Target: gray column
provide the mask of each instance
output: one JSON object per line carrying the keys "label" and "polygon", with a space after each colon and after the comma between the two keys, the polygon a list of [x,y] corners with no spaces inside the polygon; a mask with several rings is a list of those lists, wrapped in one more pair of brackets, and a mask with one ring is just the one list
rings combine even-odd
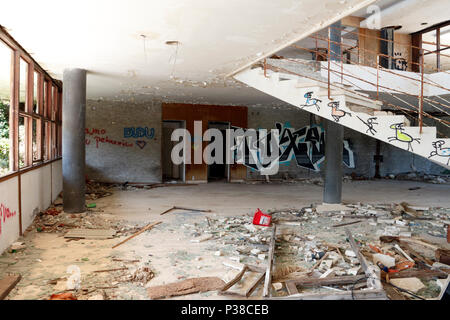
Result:
{"label": "gray column", "polygon": [[62,160],[63,182],[63,204],[65,212],[74,213],[80,213],[86,211],[85,204],[85,125],[86,103],[86,70],[80,69],[65,69],[63,75],[63,93],[62,124]]}
{"label": "gray column", "polygon": [[325,203],[336,204],[341,203],[342,197],[342,180],[343,170],[342,166],[343,154],[343,137],[344,135],[343,126],[324,118],[325,124],[325,146],[324,181],[324,185],[323,202]]}
{"label": "gray column", "polygon": [[[341,125],[329,120],[324,119],[325,125],[325,152],[324,175],[324,185],[323,202],[333,204],[341,203],[342,197],[342,176],[343,172],[342,168],[343,146],[344,127]],[[336,61],[340,61],[341,57],[341,29],[341,22],[331,25],[329,37],[332,42],[330,44],[330,59]]]}

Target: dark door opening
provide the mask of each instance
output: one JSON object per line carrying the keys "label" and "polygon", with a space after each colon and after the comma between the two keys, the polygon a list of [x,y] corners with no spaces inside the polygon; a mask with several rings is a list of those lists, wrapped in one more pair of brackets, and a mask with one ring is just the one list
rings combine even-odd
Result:
{"label": "dark door opening", "polygon": [[166,120],[162,122],[162,180],[166,182],[167,181],[174,181],[185,182],[184,171],[184,164],[180,164],[178,165],[174,164],[171,158],[171,154],[173,147],[179,142],[175,141],[171,141],[171,136],[173,131],[179,128],[184,128],[185,126],[184,121]]}
{"label": "dark door opening", "polygon": [[[226,131],[230,126],[230,122],[209,122],[208,128],[214,128],[220,130],[222,137],[223,145],[221,163],[215,163],[208,165],[208,181],[213,181],[228,180],[229,174],[229,165],[226,164],[226,145],[225,141],[226,137]],[[215,151],[213,149],[211,156],[214,157],[216,156]],[[213,137],[210,143],[213,143],[215,138]]]}

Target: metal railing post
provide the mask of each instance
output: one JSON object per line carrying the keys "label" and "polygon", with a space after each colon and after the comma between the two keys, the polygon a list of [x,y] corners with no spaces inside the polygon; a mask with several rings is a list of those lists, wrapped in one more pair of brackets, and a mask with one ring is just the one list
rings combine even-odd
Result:
{"label": "metal railing post", "polygon": [[330,44],[331,30],[329,26],[328,29],[328,48],[327,53],[328,57],[327,61],[328,59],[328,99],[331,100],[330,91],[330,61],[331,57],[330,50]]}
{"label": "metal railing post", "polygon": [[376,84],[377,92],[377,101],[379,98],[379,56],[377,53],[377,63],[376,61],[377,65],[377,86]]}
{"label": "metal railing post", "polygon": [[421,84],[420,93],[419,112],[419,122],[420,134],[422,134],[423,120],[423,100],[424,80],[424,59],[423,50],[421,50]]}

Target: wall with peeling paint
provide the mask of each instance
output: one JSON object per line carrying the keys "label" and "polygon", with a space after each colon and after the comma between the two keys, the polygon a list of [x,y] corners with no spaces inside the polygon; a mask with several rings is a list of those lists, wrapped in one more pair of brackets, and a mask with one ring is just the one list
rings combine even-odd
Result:
{"label": "wall with peeling paint", "polygon": [[[21,174],[20,179],[21,205],[19,210],[19,177],[17,176],[0,182],[0,254],[19,238],[20,231],[24,232],[32,224],[35,217],[38,213],[46,210],[57,197],[62,190],[62,160],[57,160]],[[22,221],[22,230],[20,230],[20,217]]]}
{"label": "wall with peeling paint", "polygon": [[161,134],[162,130],[161,109],[161,104],[156,102],[139,103],[98,100],[88,100],[86,114],[86,174],[88,178],[98,181],[123,183],[127,182],[143,182],[148,183],[161,182]]}

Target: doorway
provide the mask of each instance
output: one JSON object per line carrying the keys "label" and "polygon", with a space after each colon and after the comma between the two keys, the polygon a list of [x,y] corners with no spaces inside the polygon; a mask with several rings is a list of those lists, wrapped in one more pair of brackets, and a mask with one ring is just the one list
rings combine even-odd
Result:
{"label": "doorway", "polygon": [[[230,178],[230,168],[229,164],[226,164],[226,129],[230,129],[230,122],[209,121],[208,124],[208,129],[212,129],[212,128],[220,130],[222,134],[223,148],[222,153],[223,157],[221,163],[215,163],[208,165],[208,182],[217,181],[225,181],[229,182]],[[215,157],[215,151],[213,151],[211,156]],[[214,137],[211,142],[212,144],[214,141]]]}
{"label": "doorway", "polygon": [[175,141],[171,141],[171,137],[174,130],[182,128],[185,128],[185,121],[175,120],[164,120],[162,124],[162,178],[163,182],[185,182],[185,165],[184,163],[177,165],[172,162],[171,155],[172,150],[175,145],[180,142]]}

